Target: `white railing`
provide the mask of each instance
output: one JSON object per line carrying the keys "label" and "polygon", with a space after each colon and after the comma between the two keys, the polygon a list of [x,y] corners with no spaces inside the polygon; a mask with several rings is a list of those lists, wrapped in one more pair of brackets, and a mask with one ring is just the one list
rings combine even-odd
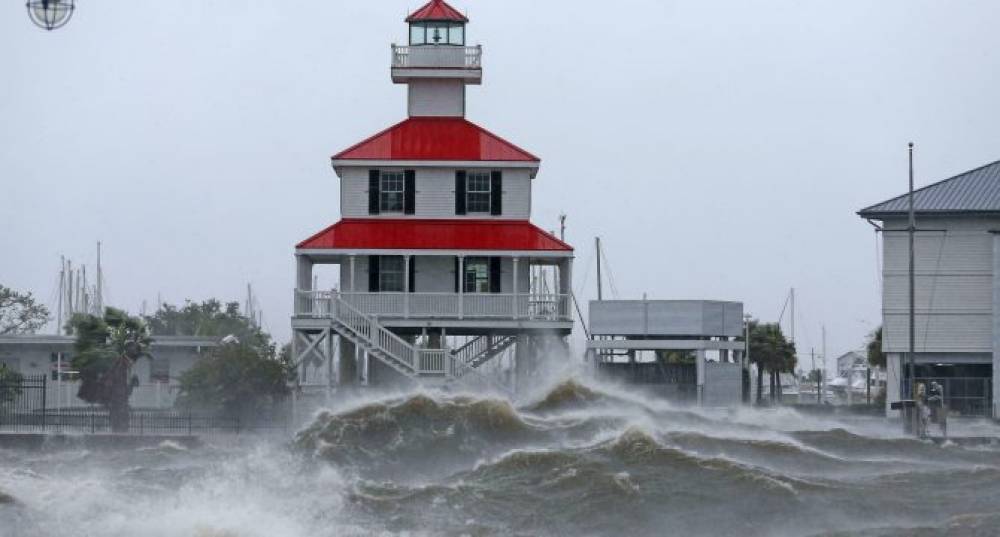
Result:
{"label": "white railing", "polygon": [[405,310],[406,295],[403,293],[340,293],[341,298],[354,307],[369,315],[384,316],[394,316]]}
{"label": "white railing", "polygon": [[335,292],[331,291],[311,291],[295,290],[294,296],[295,310],[295,315],[303,317],[311,317],[328,318],[332,316],[333,310],[332,302]]}
{"label": "white railing", "polygon": [[419,372],[423,374],[447,374],[451,368],[447,367],[449,351],[442,349],[421,349],[419,352]]}
{"label": "white railing", "polygon": [[417,350],[407,342],[378,323],[373,319],[341,298],[333,297],[333,317],[359,337],[399,362],[411,371],[418,370],[416,360]]}
{"label": "white railing", "polygon": [[308,291],[296,290],[295,295],[296,316],[328,318],[332,315],[332,301],[337,297],[364,314],[385,318],[487,319],[519,319],[545,321],[572,321],[572,314],[568,295],[554,294],[541,295],[484,293],[480,294],[433,293],[339,293],[328,291]]}
{"label": "white railing", "polygon": [[459,311],[459,301],[460,295],[452,293],[433,294],[423,293],[411,293],[409,299],[409,316],[422,318],[451,317],[457,316]]}
{"label": "white railing", "polygon": [[481,67],[481,46],[426,45],[422,46],[400,46],[392,45],[392,68],[448,68],[477,69]]}

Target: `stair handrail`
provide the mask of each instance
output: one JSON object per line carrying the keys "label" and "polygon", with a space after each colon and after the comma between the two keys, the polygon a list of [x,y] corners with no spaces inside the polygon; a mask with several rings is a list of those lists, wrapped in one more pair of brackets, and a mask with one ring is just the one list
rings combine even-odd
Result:
{"label": "stair handrail", "polygon": [[[513,399],[514,391],[490,375],[485,374],[457,357],[453,354],[449,353],[445,356],[450,360],[452,365],[451,376],[455,381],[465,377],[466,374],[471,373],[478,378],[497,388],[506,395]],[[457,371],[461,369],[461,374]]]}
{"label": "stair handrail", "polygon": [[451,351],[452,355],[466,363],[468,363],[481,353],[487,351],[493,344],[493,335],[485,335],[476,338],[460,347]]}
{"label": "stair handrail", "polygon": [[384,327],[373,317],[366,314],[343,299],[338,293],[331,297],[336,308],[331,308],[331,313],[334,319],[338,321],[367,342],[398,361],[415,373],[419,369],[416,361],[417,349],[406,341]]}

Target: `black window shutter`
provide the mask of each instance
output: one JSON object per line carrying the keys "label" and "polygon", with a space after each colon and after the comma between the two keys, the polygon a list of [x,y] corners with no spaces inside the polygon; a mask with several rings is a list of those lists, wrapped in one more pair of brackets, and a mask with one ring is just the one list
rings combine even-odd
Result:
{"label": "black window shutter", "polygon": [[460,265],[459,258],[455,256],[454,261],[454,265],[455,279],[454,281],[455,293],[459,293],[461,277],[460,272]]}
{"label": "black window shutter", "polygon": [[379,256],[368,256],[368,263],[369,285],[369,292],[379,292]]}
{"label": "black window shutter", "polygon": [[369,214],[375,215],[379,213],[380,206],[379,202],[380,182],[380,174],[379,170],[369,170]]}
{"label": "black window shutter", "polygon": [[415,170],[405,170],[404,174],[405,178],[404,193],[404,214],[415,214]]}
{"label": "black window shutter", "polygon": [[491,215],[502,215],[502,172],[498,170],[491,171],[490,189],[491,193]]}
{"label": "black window shutter", "polygon": [[455,197],[455,209],[456,215],[466,215],[466,171],[456,171]]}
{"label": "black window shutter", "polygon": [[408,284],[408,288],[411,293],[415,292],[415,282],[416,262],[417,256],[411,256],[409,262]]}
{"label": "black window shutter", "polygon": [[501,257],[491,257],[489,260],[489,284],[491,293],[501,293]]}

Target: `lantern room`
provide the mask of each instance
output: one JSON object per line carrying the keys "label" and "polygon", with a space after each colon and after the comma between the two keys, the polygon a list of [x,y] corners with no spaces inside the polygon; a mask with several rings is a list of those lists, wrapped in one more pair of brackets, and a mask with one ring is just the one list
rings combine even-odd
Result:
{"label": "lantern room", "polygon": [[[392,80],[396,83],[411,84],[415,81],[425,81],[434,79],[452,87],[447,92],[451,97],[459,92],[458,86],[466,84],[480,84],[482,79],[481,46],[468,46],[466,28],[468,18],[443,0],[432,0],[405,18],[408,25],[407,45],[392,45]],[[431,92],[423,91],[424,96],[429,96]]]}

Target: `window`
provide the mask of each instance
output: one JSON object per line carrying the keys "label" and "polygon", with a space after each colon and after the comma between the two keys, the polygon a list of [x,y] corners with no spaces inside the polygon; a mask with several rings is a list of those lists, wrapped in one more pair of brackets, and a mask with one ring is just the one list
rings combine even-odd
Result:
{"label": "window", "polygon": [[170,364],[169,360],[163,357],[157,357],[150,360],[150,382],[168,383],[170,379]]}
{"label": "window", "polygon": [[404,191],[405,189],[404,172],[400,171],[383,171],[380,178],[379,201],[379,209],[381,213],[402,213],[404,209]]}
{"label": "window", "polygon": [[465,45],[464,32],[464,24],[458,23],[436,22],[416,22],[410,24],[410,45]]}
{"label": "window", "polygon": [[464,270],[464,293],[490,293],[489,270],[489,259],[484,257],[471,257],[465,259]]}
{"label": "window", "polygon": [[469,213],[489,213],[491,209],[490,203],[491,199],[491,187],[490,174],[487,172],[469,172],[467,176],[466,199],[466,211]]}
{"label": "window", "polygon": [[464,45],[464,26],[460,24],[452,24],[449,28],[449,36],[448,43],[452,45]]}
{"label": "window", "polygon": [[380,256],[379,261],[379,292],[404,292],[404,258],[401,256]]}
{"label": "window", "polygon": [[422,24],[411,24],[410,29],[410,45],[420,45],[425,44],[425,26]]}
{"label": "window", "polygon": [[427,27],[426,40],[426,44],[448,44],[449,41],[448,36],[448,25],[445,23],[428,23]]}

